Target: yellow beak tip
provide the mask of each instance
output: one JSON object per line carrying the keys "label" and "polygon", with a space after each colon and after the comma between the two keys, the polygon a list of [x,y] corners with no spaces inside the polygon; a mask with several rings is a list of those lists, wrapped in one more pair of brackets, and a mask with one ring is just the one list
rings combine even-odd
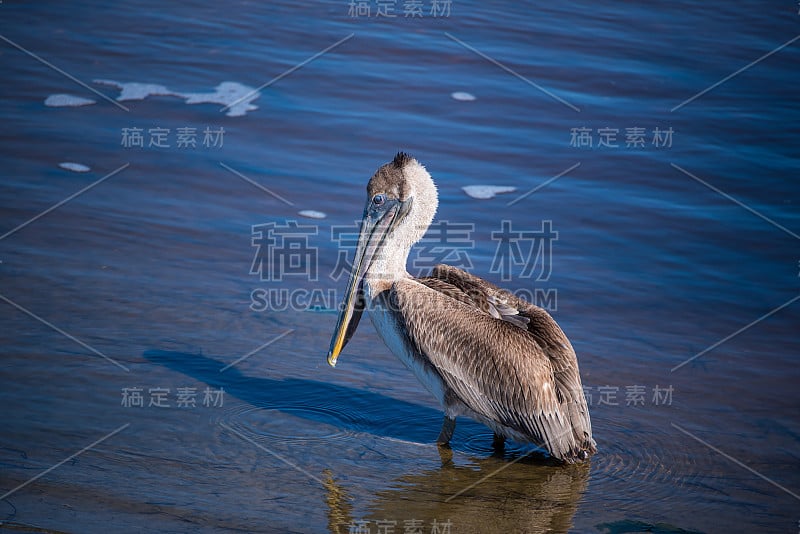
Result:
{"label": "yellow beak tip", "polygon": [[337,361],[337,357],[333,356],[333,354],[329,353],[327,357],[327,361],[330,366],[335,368]]}

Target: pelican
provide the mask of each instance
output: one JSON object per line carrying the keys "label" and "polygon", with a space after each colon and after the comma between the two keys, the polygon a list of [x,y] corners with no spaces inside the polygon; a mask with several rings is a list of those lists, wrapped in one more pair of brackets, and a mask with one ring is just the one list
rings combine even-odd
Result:
{"label": "pelican", "polygon": [[410,248],[424,236],[433,219],[438,206],[437,188],[423,165],[403,151],[377,170],[367,184],[367,197],[353,266],[327,358],[333,368],[341,352],[354,333],[366,307],[374,326],[387,347],[409,368],[444,408],[444,421],[436,443],[446,448],[454,432],[456,416],[467,416],[488,426],[494,433],[494,446],[502,446],[506,438],[539,446],[560,461],[571,463],[585,460],[596,451],[575,352],[561,328],[547,312],[482,279],[452,266],[437,265],[430,276],[416,279],[405,270]]}

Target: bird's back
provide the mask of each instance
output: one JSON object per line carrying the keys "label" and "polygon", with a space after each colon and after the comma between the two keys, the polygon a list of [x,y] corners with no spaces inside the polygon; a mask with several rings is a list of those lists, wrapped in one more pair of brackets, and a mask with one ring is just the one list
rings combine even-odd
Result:
{"label": "bird's back", "polygon": [[455,267],[439,264],[428,278],[396,280],[387,296],[410,343],[423,361],[440,376],[446,386],[445,409],[457,410],[457,403],[462,403],[473,416],[508,437],[530,441],[544,447],[554,456],[566,461],[581,459],[595,452],[589,415],[580,379],[576,355],[563,331],[545,310],[516,297],[511,293]]}

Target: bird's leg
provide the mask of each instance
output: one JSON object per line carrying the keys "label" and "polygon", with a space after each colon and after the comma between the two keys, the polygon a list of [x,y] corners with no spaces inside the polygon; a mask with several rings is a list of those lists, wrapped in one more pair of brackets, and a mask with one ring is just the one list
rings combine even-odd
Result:
{"label": "bird's leg", "polygon": [[493,444],[492,442],[493,448],[497,451],[503,451],[505,444],[505,436],[494,432],[493,437]]}
{"label": "bird's leg", "polygon": [[437,448],[440,458],[442,467],[453,466],[453,453],[452,449],[448,446],[443,445],[439,445]]}
{"label": "bird's leg", "polygon": [[437,439],[437,445],[444,446],[448,445],[451,439],[454,432],[456,421],[455,419],[445,415],[440,433]]}

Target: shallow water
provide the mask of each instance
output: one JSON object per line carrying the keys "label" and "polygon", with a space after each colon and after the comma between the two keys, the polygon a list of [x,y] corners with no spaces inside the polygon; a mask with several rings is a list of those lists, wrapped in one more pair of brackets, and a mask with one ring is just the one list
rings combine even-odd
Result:
{"label": "shallow water", "polygon": [[[800,43],[793,42],[696,98],[691,98],[798,35],[798,6],[740,2],[536,6],[458,1],[447,16],[403,17],[404,4],[396,3],[397,17],[349,16],[349,3],[209,3],[191,5],[83,3],[66,7],[2,4],[0,22],[2,179],[0,183],[0,406],[0,493],[42,476],[0,500],[0,519],[12,529],[34,527],[68,532],[117,531],[347,531],[352,525],[443,528],[456,532],[522,531],[629,532],[795,532],[800,518],[798,323],[800,252],[796,76]],[[460,419],[449,459],[434,447],[442,412],[364,321],[334,370],[324,360],[345,278],[333,279],[339,252],[363,207],[364,185],[374,169],[403,148],[427,165],[440,187],[439,219],[463,227],[444,248],[435,249],[437,234],[412,252],[411,271],[428,269],[436,254],[506,287],[521,290],[552,310],[577,350],[599,451],[586,466],[554,467],[513,443],[500,458],[493,454],[489,429]],[[196,103],[169,94],[119,102],[127,112],[7,43],[8,39],[114,100],[120,90],[92,80],[161,85],[178,95],[208,95],[224,82],[261,91],[240,117],[218,103]],[[516,231],[538,232],[551,220],[553,259],[508,262],[504,273],[495,264],[504,220]],[[279,229],[301,240],[300,264],[292,264],[289,243],[279,256],[258,255],[259,235]],[[464,194],[467,185],[514,186],[518,190],[482,200]],[[48,107],[47,97],[65,94],[97,102],[79,107]],[[626,128],[645,128],[645,146],[626,146]],[[572,132],[591,128],[592,147],[571,146]],[[616,147],[598,146],[603,128],[617,129]],[[278,80],[274,78],[338,42],[337,47]],[[674,132],[670,143],[653,143],[654,130]],[[63,161],[89,166],[84,174],[58,168]],[[37,219],[37,215],[99,180],[97,184]],[[140,388],[144,406],[128,406],[133,388]],[[129,144],[133,128],[141,128],[144,147]],[[468,47],[499,62],[523,78],[512,75]],[[301,216],[305,210],[327,214],[323,220]]]}

